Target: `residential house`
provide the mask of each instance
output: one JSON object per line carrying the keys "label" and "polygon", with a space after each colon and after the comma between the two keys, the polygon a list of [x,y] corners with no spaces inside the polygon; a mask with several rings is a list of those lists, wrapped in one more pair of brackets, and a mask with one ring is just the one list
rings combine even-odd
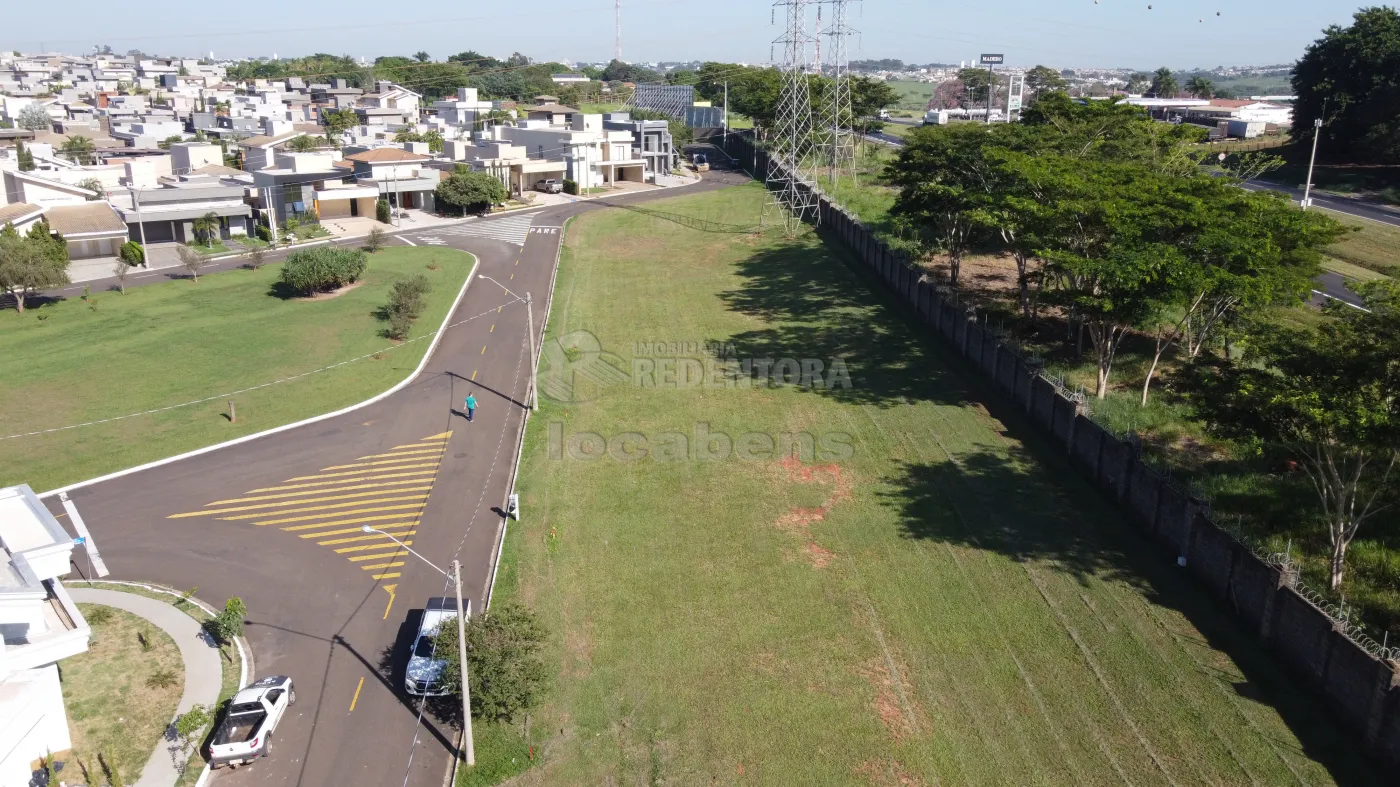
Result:
{"label": "residential house", "polygon": [[0,489],[0,785],[31,785],[35,760],[72,747],[58,664],[63,659],[87,651],[92,631],[58,577],[69,574],[73,540],[27,485]]}
{"label": "residential house", "polygon": [[129,239],[127,224],[108,201],[92,201],[79,204],[59,205],[47,208],[44,217],[51,229],[65,238],[69,259],[76,260],[116,256],[121,245]]}
{"label": "residential house", "polygon": [[437,101],[432,104],[432,110],[438,119],[447,125],[471,130],[479,118],[487,116],[493,108],[493,101],[478,99],[478,88],[459,87],[456,97]]}
{"label": "residential house", "polygon": [[350,87],[344,78],[334,78],[325,84],[310,84],[309,89],[310,97],[314,104],[325,106],[335,109],[354,108],[363,92],[359,87]]}
{"label": "residential house", "polygon": [[26,203],[38,206],[46,209],[55,206],[81,204],[90,199],[95,199],[99,196],[88,189],[63,182],[31,172],[21,172],[17,170],[5,170],[3,174],[5,190],[5,204]]}
{"label": "residential house", "polygon": [[252,228],[252,208],[248,202],[248,184],[214,175],[180,175],[153,188],[132,188],[125,194],[112,196],[116,211],[126,226],[129,236],[144,243],[173,242],[188,243],[195,241],[193,221],[212,213],[220,220],[219,236],[224,239],[248,234]]}
{"label": "residential house", "polygon": [[632,136],[633,155],[641,157],[645,162],[645,171],[648,179],[654,182],[657,174],[668,174],[677,164],[678,153],[674,148],[673,141],[668,122],[664,120],[633,120],[628,112],[614,112],[603,115],[603,128],[610,130],[627,130]]}
{"label": "residential house", "polygon": [[269,216],[282,226],[287,219],[308,217],[312,219],[359,216],[374,217],[374,207],[381,194],[375,183],[358,181],[353,178],[354,164],[339,159],[339,151],[324,150],[302,153],[276,151],[275,167],[253,171],[256,201],[265,218]]}
{"label": "residential house", "polygon": [[243,154],[243,170],[252,171],[275,166],[275,152],[296,137],[304,136],[306,132],[294,130],[288,121],[274,121],[269,119],[264,121],[264,133],[240,140],[238,144]]}
{"label": "residential house", "polygon": [[[573,120],[567,124],[553,124],[537,119],[519,120],[516,124],[494,126],[483,131],[477,137],[479,143],[507,142],[525,149],[528,159],[553,162],[561,167],[521,167],[521,176],[540,174],[538,178],[523,177],[510,184],[511,191],[517,192],[529,189],[540,176],[574,180],[581,189],[601,188],[619,181],[645,181],[646,160],[633,151],[633,135],[631,131],[604,128],[601,114],[584,114],[566,106]],[[550,114],[557,117],[563,114],[551,110]],[[543,172],[560,173],[545,176]]]}
{"label": "residential house", "polygon": [[358,183],[378,186],[378,193],[385,195],[392,207],[435,210],[435,190],[441,179],[440,171],[429,166],[430,157],[421,153],[411,152],[401,147],[387,146],[357,151],[349,150],[345,158],[353,167],[353,176]]}
{"label": "residential house", "polygon": [[421,95],[405,88],[386,81],[376,82],[375,92],[365,94],[361,96],[355,109],[362,125],[371,126],[398,125],[410,125],[418,122]]}
{"label": "residential house", "polygon": [[30,227],[42,217],[45,208],[28,203],[20,202],[0,206],[0,228],[10,224],[21,234],[27,233]]}

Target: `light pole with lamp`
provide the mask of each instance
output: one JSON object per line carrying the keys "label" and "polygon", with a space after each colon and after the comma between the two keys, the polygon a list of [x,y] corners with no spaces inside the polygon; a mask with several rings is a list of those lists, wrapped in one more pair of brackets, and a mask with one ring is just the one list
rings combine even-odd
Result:
{"label": "light pole with lamp", "polygon": [[1312,186],[1313,176],[1313,171],[1315,163],[1317,148],[1323,122],[1320,116],[1314,120],[1314,136],[1304,196],[1301,204],[1302,210],[1306,211],[1310,206],[1310,194]]}
{"label": "light pole with lamp", "polygon": [[468,767],[473,767],[475,763],[469,693],[469,684],[465,637],[465,616],[462,598],[460,568],[460,562],[454,558],[451,573],[446,572],[393,536],[368,525],[362,525],[362,532],[379,535],[387,538],[443,575],[452,578],[455,584],[456,592],[457,619],[463,718],[464,746],[463,757]]}

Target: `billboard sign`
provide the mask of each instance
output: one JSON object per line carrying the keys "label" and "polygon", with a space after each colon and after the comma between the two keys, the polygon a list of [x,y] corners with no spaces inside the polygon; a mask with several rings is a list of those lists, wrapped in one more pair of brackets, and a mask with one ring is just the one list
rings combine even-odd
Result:
{"label": "billboard sign", "polygon": [[1004,54],[982,54],[980,57],[980,61],[981,65],[998,65],[1004,63]]}

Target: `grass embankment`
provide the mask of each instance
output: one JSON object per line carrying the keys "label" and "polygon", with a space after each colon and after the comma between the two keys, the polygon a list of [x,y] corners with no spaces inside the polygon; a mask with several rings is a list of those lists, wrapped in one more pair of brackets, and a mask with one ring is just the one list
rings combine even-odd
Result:
{"label": "grass embankment", "polygon": [[[709,234],[632,212],[589,212],[570,225],[545,346],[562,340],[561,351],[590,380],[609,379],[581,353],[589,331],[612,354],[624,380],[595,388],[579,372],[531,419],[522,466],[520,523],[512,523],[496,591],[540,613],[552,636],[549,655],[559,669],[547,702],[531,714],[532,737],[543,760],[515,784],[1283,784],[1367,783],[1347,740],[1202,592],[1043,445],[1023,444],[970,393],[932,341],[883,300],[865,276],[813,235],[795,239]],[[839,357],[847,363],[852,387],[640,387],[629,379],[638,342],[732,343],[733,358],[820,359],[828,372]],[[763,199],[759,186],[667,200],[659,209],[729,223],[757,216]],[[800,462],[773,455],[771,442],[811,435],[817,452]],[[658,350],[648,359],[655,367],[676,354],[703,361],[700,349]]]}
{"label": "grass embankment", "polygon": [[1323,209],[1326,213],[1349,227],[1355,228],[1337,243],[1328,248],[1327,253],[1337,260],[1392,277],[1400,274],[1400,228],[1379,223],[1355,218]]}
{"label": "grass embankment", "polygon": [[272,293],[281,265],[268,265],[255,272],[241,269],[190,280],[171,281],[54,303],[21,313],[0,312],[0,353],[8,367],[0,379],[0,437],[123,416],[261,385],[383,350],[382,355],[233,396],[238,421],[228,422],[226,398],[101,424],[0,441],[0,482],[27,483],[40,491],[316,415],[360,401],[397,383],[417,365],[430,341],[414,341],[398,348],[382,335],[386,324],[376,316],[395,280],[422,272],[433,286],[413,337],[437,329],[474,262],[469,255],[448,249],[390,248],[373,255],[362,283],[333,297],[283,299]]}
{"label": "grass embankment", "polygon": [[893,80],[886,83],[900,95],[896,108],[922,114],[931,99],[936,88],[936,83],[900,80]]}
{"label": "grass embankment", "polygon": [[[201,624],[214,618],[197,604],[183,600],[177,594],[181,591],[162,592],[135,585],[96,581],[68,581],[68,586],[110,589],[151,598],[176,607]],[[222,643],[219,647],[222,668],[220,690],[217,705],[211,712],[216,711],[241,688],[239,683],[242,670],[241,658],[236,646]],[[201,743],[191,754],[186,768],[177,781],[176,787],[188,787],[195,784],[206,762],[206,748]]]}
{"label": "grass embankment", "polygon": [[110,607],[84,603],[78,605],[94,630],[88,651],[61,661],[62,686],[76,758],[69,756],[65,776],[70,782],[80,771],[77,759],[91,772],[88,783],[104,783],[98,756],[116,766],[125,783],[134,784],[174,714],[184,686],[184,667],[178,647],[165,632],[136,615]]}

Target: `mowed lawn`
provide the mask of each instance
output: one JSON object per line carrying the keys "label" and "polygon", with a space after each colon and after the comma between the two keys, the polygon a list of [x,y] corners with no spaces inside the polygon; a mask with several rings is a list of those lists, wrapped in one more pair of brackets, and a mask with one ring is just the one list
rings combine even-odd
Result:
{"label": "mowed lawn", "polygon": [[[546,342],[580,368],[530,422],[520,480],[522,520],[512,523],[496,591],[538,610],[551,634],[552,688],[528,724],[540,763],[512,784],[825,785],[1310,785],[1367,783],[1371,776],[1319,705],[1291,685],[1166,557],[1148,546],[1043,444],[1020,442],[1021,424],[990,414],[943,355],[820,240],[709,234],[634,211],[588,212],[569,226]],[[638,353],[668,354],[639,342],[731,343],[738,358],[845,359],[850,388],[639,387],[629,376]],[[763,191],[749,187],[667,200],[652,207],[730,224],[757,218]],[[761,453],[786,432],[837,449],[799,462]],[[695,459],[700,431],[746,440],[750,458]],[[668,432],[687,436],[689,455],[661,462],[655,454],[677,445]],[[594,335],[622,375],[600,370],[587,336]],[[704,350],[681,348],[677,354],[702,360]],[[709,439],[704,450],[722,454],[722,441]]]}
{"label": "mowed lawn", "polygon": [[[444,249],[388,248],[370,256],[369,269],[360,284],[333,297],[283,298],[272,293],[281,265],[268,265],[257,271],[240,269],[201,277],[198,283],[180,280],[129,288],[125,295],[106,291],[33,308],[20,315],[12,309],[0,313],[0,356],[6,365],[0,380],[0,485],[26,483],[41,491],[301,419],[358,402],[397,383],[416,367],[431,339],[420,338],[437,329],[475,261],[468,253]],[[395,280],[422,273],[433,286],[408,342],[397,346],[382,335],[386,323],[376,315]],[[82,427],[20,437],[14,435],[124,416],[209,397],[212,401]],[[229,397],[218,395],[263,385],[371,354],[370,358]],[[235,401],[237,422],[227,420],[227,397]]]}

